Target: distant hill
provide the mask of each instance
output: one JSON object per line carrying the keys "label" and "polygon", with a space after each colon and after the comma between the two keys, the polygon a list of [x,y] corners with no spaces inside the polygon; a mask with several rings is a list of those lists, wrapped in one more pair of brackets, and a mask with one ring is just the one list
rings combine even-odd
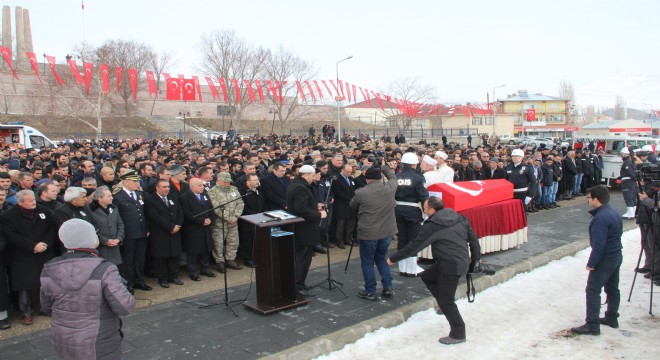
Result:
{"label": "distant hill", "polygon": [[[631,108],[627,108],[627,118],[629,119],[644,120],[648,120],[650,117],[650,112],[648,111],[640,110]],[[602,114],[608,116],[615,117],[616,113],[615,108],[610,108],[608,109],[603,111]],[[619,120],[624,120],[622,119],[616,119]]]}

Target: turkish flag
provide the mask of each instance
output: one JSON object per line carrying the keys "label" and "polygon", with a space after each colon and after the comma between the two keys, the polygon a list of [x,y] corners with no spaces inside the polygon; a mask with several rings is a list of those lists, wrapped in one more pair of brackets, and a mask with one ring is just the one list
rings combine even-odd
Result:
{"label": "turkish flag", "polygon": [[217,97],[218,101],[220,98],[217,89],[213,83],[211,77],[207,76],[206,75],[205,79],[208,85],[212,95],[213,100],[215,101]]}
{"label": "turkish flag", "polygon": [[[329,86],[327,84],[326,80],[322,80],[322,82],[328,93],[331,98],[332,98],[332,93]],[[335,88],[336,91],[336,87],[333,83],[333,85]],[[333,81],[331,80],[330,80],[331,82]]]}
{"label": "turkish flag", "polygon": [[313,80],[313,81],[315,85],[320,98],[322,100],[324,99],[321,88],[318,83],[317,80]]}
{"label": "turkish flag", "polygon": [[36,58],[36,54],[33,52],[27,52],[26,50],[26,54],[33,70],[34,71],[36,76],[40,82],[42,85],[43,83],[39,75],[37,59]]}
{"label": "turkish flag", "polygon": [[[348,94],[348,98],[349,104],[352,100],[350,99],[352,99],[351,90],[350,86],[351,86],[347,81],[345,84],[346,90],[347,96]],[[343,93],[343,90],[342,91]]]}
{"label": "turkish flag", "polygon": [[169,73],[165,72],[162,73],[162,74],[164,78],[166,81],[171,77]]}
{"label": "turkish flag", "polygon": [[54,77],[60,86],[64,84],[64,82],[60,77],[55,68],[56,64],[56,60],[54,56],[48,56],[47,54],[46,58],[48,62]]}
{"label": "turkish flag", "polygon": [[122,74],[122,67],[116,67],[116,89],[118,94],[121,93],[120,87]]}
{"label": "turkish flag", "polygon": [[104,64],[100,65],[101,74],[102,86],[102,92],[105,94],[109,93],[110,90],[109,85],[109,69],[108,65]]}
{"label": "turkish flag", "polygon": [[356,94],[356,85],[352,85],[353,101],[355,104],[357,99]]}
{"label": "turkish flag", "polygon": [[228,103],[228,97],[226,83],[224,78],[218,78],[220,84],[221,90],[223,94],[223,98],[225,103]]}
{"label": "turkish flag", "polygon": [[249,98],[251,102],[255,102],[256,100],[256,96],[250,81],[246,80],[244,80],[244,82],[246,86]]}
{"label": "turkish flag", "polygon": [[263,87],[260,80],[255,80],[255,86],[256,86],[258,91],[259,97],[260,102],[264,103],[264,96]]}
{"label": "turkish flag", "polygon": [[361,93],[363,96],[363,100],[366,101],[367,101],[367,96],[366,96],[364,91],[360,86],[359,89]]}
{"label": "turkish flag", "polygon": [[182,99],[185,101],[194,101],[196,98],[195,83],[194,79],[186,79],[184,78],[181,82],[181,86],[183,91],[183,95]]}
{"label": "turkish flag", "polygon": [[305,102],[306,102],[306,97],[304,93],[304,91],[301,85],[300,81],[296,80],[296,85],[300,96],[302,101]]}
{"label": "turkish flag", "polygon": [[138,78],[137,71],[136,69],[130,69],[130,68],[126,71],[128,72],[129,80],[134,100],[135,102],[137,98],[137,82]]}
{"label": "turkish flag", "polygon": [[2,56],[8,65],[13,75],[17,80],[19,79],[16,74],[13,68],[12,64],[11,51],[9,48],[5,47],[0,47],[0,51],[2,54]]}
{"label": "turkish flag", "polygon": [[[334,89],[336,93],[335,99],[336,98],[342,95],[340,93],[337,86],[333,80],[329,80]],[[325,80],[324,83],[325,85]]]}
{"label": "turkish flag", "polygon": [[166,95],[166,99],[169,100],[181,100],[181,93],[180,84],[178,79],[171,78],[167,78],[166,83],[167,88]]}
{"label": "turkish flag", "polygon": [[316,101],[316,98],[313,89],[308,80],[305,80],[305,83],[309,91],[311,97],[314,102]]}
{"label": "turkish flag", "polygon": [[72,72],[74,76],[78,83],[78,85],[82,85],[83,83],[83,79],[78,70],[76,62],[74,59],[70,59],[67,61]]}
{"label": "turkish flag", "polygon": [[283,104],[283,93],[282,88],[286,83],[286,81],[283,81],[281,84],[279,80],[274,80],[275,82],[276,88],[278,92],[278,95],[280,104]]}
{"label": "turkish flag", "polygon": [[526,112],[526,117],[527,121],[535,121],[536,119],[536,111],[533,107],[532,109],[527,109]]}
{"label": "turkish flag", "polygon": [[200,79],[196,76],[192,76],[193,81],[194,81],[196,92],[199,96],[199,101],[202,102],[202,98],[201,87],[199,80]]}
{"label": "turkish flag", "polygon": [[272,81],[268,80],[266,80],[266,85],[270,94],[272,95],[273,99],[277,98],[277,94],[275,89],[272,83]]}
{"label": "turkish flag", "polygon": [[145,72],[147,79],[148,88],[150,99],[153,92],[153,94],[154,94],[157,99],[157,90],[155,78],[153,71],[149,70],[146,70]]}
{"label": "turkish flag", "polygon": [[84,80],[85,82],[85,86],[86,94],[89,95],[89,91],[91,83],[92,77],[93,64],[89,62],[83,62],[85,76]]}
{"label": "turkish flag", "polygon": [[238,80],[234,78],[232,78],[231,81],[233,85],[235,94],[235,102],[236,104],[240,104],[242,103],[241,100],[240,88],[238,82]]}

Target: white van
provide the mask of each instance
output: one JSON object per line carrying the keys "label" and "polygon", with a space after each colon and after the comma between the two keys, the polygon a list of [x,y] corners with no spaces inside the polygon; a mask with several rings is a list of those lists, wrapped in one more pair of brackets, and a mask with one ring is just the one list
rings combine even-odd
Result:
{"label": "white van", "polygon": [[29,148],[39,149],[43,147],[53,147],[53,142],[37,129],[21,124],[0,124],[0,147],[8,146],[11,148],[16,148],[31,149]]}

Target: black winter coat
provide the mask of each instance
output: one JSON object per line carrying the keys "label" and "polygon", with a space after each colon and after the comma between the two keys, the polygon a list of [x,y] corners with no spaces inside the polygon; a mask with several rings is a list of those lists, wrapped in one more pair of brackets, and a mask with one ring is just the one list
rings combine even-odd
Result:
{"label": "black winter coat", "polygon": [[287,189],[291,183],[287,176],[283,176],[282,181],[276,177],[274,173],[271,173],[261,180],[261,186],[264,191],[267,200],[266,205],[267,210],[284,210],[287,204],[287,196],[286,198]]}
{"label": "black winter coat", "polygon": [[337,219],[345,219],[357,217],[357,211],[349,206],[350,200],[355,196],[355,184],[353,179],[349,176],[350,186],[342,174],[339,174],[336,180],[333,181],[331,189],[334,196],[335,201],[333,204],[333,216]]}
{"label": "black winter coat", "polygon": [[167,207],[159,195],[156,193],[149,196],[145,199],[145,210],[149,223],[149,228],[150,232],[149,239],[149,243],[150,255],[155,258],[168,258],[180,255],[182,252],[181,230],[174,234],[170,233],[176,225],[183,226],[184,219],[182,210],[179,201],[176,197],[172,196],[167,197],[169,205]]}
{"label": "black winter coat", "polygon": [[[207,194],[203,192],[204,202],[203,206],[199,201],[196,194],[191,191],[188,191],[179,197],[180,206],[183,210],[184,220],[181,237],[184,251],[193,254],[203,254],[209,252],[213,249],[214,245],[212,234],[212,225],[216,218],[215,212],[211,211],[213,206]],[[204,226],[203,223],[206,218],[211,219],[211,224]],[[194,216],[208,210],[204,215]]]}
{"label": "black winter coat", "polygon": [[[243,198],[244,206],[243,210],[242,215],[251,215],[261,213],[265,211],[266,198],[263,190],[259,187],[254,191],[247,191],[247,189],[240,191],[241,195],[249,194]],[[254,232],[254,225],[249,223],[245,221],[239,221],[239,232]]]}
{"label": "black winter coat", "polygon": [[293,180],[286,193],[287,203],[287,212],[305,219],[304,223],[295,224],[295,244],[298,246],[312,246],[320,243],[319,225],[321,220],[321,215],[317,209],[317,203],[313,195],[311,185],[307,183],[304,179],[298,177]]}

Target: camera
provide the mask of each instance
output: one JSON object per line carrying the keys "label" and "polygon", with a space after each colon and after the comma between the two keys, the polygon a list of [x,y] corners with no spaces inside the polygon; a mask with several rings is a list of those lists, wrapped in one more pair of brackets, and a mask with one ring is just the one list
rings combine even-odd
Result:
{"label": "camera", "polygon": [[636,165],[635,174],[639,180],[643,180],[647,183],[652,183],[656,187],[660,187],[660,165],[649,163],[642,163]]}

